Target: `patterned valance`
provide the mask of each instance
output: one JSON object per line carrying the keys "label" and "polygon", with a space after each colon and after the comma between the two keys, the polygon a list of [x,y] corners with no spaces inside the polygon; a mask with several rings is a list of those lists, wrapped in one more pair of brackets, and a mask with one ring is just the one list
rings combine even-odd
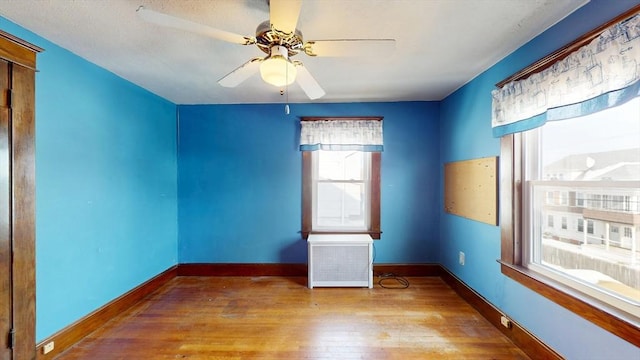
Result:
{"label": "patterned valance", "polygon": [[492,124],[494,136],[498,137],[508,134],[528,130],[542,125],[547,121],[565,119],[588,114],[621,104],[640,95],[640,14],[636,14],[607,28],[598,37],[551,66],[525,79],[508,83],[499,89],[493,91]]}
{"label": "patterned valance", "polygon": [[353,150],[374,152],[379,151],[383,151],[383,131],[382,127],[383,123],[382,118],[351,118],[337,119],[333,118],[323,119],[314,118],[311,120],[304,120],[308,118],[302,118],[301,122],[300,145],[300,151],[327,150]]}

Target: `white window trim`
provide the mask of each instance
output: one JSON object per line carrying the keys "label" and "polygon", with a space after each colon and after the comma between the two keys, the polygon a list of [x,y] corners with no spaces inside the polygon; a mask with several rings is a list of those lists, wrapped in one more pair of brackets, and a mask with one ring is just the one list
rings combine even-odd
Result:
{"label": "white window trim", "polygon": [[[370,210],[371,178],[371,157],[369,152],[363,152],[363,166],[364,180],[343,180],[337,181],[333,180],[325,181],[319,180],[318,169],[319,153],[323,150],[312,151],[312,231],[318,231],[322,232],[331,231],[366,231],[370,228],[371,218]],[[318,209],[317,211],[318,201],[318,184],[323,183],[335,183],[358,184],[364,183],[364,192],[365,196],[364,201],[364,225],[359,227],[353,227],[343,226],[339,227],[319,226],[317,219]]]}
{"label": "white window trim", "polygon": [[[528,181],[524,195],[523,204],[523,215],[522,219],[523,225],[523,240],[522,266],[528,269],[564,285],[572,288],[605,303],[623,311],[636,318],[640,319],[640,303],[624,298],[606,290],[605,288],[595,286],[590,284],[585,281],[581,281],[561,272],[540,264],[543,261],[538,257],[541,255],[542,238],[539,242],[533,240],[543,234],[538,234],[533,225],[532,203],[534,186]],[[535,255],[539,258],[534,259]]]}
{"label": "white window trim", "polygon": [[532,263],[525,264],[528,269],[547,277],[557,282],[570,287],[615,307],[633,316],[640,318],[640,304],[634,302],[619,296],[614,293],[606,291],[606,289],[592,285],[584,281],[575,280],[560,272],[552,270],[551,268]]}

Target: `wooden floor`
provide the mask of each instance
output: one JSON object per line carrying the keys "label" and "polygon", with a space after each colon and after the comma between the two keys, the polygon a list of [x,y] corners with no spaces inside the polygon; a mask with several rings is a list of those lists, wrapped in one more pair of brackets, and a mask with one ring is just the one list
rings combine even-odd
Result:
{"label": "wooden floor", "polygon": [[409,277],[410,287],[406,289],[384,289],[377,284],[373,289],[343,288],[306,288],[306,277],[176,277],[147,299],[89,336],[56,359],[402,359],[529,359],[526,355],[462,299],[438,277]]}

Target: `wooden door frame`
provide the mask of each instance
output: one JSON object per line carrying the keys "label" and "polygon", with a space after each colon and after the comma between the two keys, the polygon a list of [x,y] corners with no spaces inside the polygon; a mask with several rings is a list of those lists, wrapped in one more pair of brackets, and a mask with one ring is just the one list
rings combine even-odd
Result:
{"label": "wooden door frame", "polygon": [[36,55],[42,49],[0,30],[0,58],[9,62],[10,83],[11,87],[9,91],[2,95],[6,104],[10,107],[9,125],[10,179],[10,191],[11,207],[10,224],[12,256],[13,330],[13,360],[35,359],[35,202],[35,77]]}

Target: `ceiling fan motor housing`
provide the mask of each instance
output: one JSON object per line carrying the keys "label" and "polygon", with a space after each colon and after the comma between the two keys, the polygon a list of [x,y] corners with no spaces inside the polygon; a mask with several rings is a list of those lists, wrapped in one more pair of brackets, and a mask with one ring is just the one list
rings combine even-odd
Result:
{"label": "ceiling fan motor housing", "polygon": [[272,54],[272,47],[277,46],[283,47],[287,49],[287,58],[298,54],[303,48],[303,38],[301,30],[296,29],[294,33],[286,33],[272,27],[270,21],[268,20],[259,24],[256,30],[256,44],[261,50],[267,54]]}

